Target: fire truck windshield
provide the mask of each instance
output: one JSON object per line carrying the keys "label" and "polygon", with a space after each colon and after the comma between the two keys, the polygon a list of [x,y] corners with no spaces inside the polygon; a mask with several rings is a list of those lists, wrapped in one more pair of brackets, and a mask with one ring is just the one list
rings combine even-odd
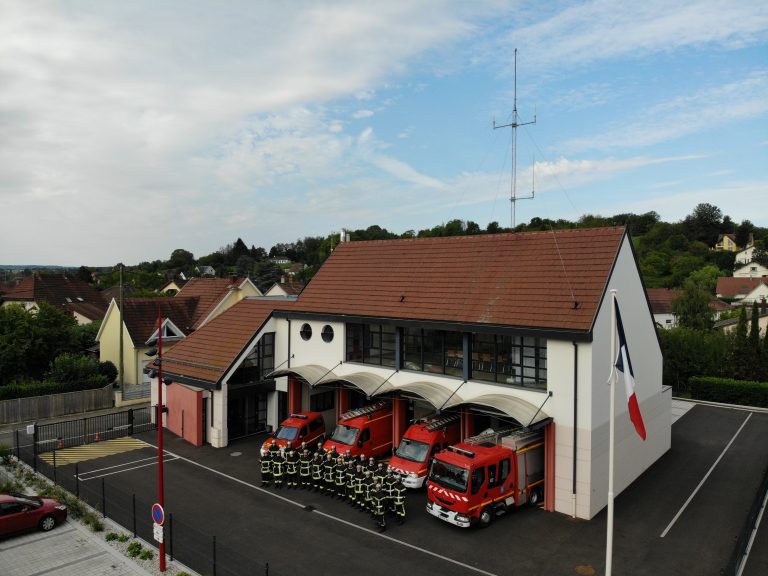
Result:
{"label": "fire truck windshield", "polygon": [[340,424],[336,426],[331,436],[331,440],[340,443],[348,445],[354,445],[360,428],[351,427]]}
{"label": "fire truck windshield", "polygon": [[275,435],[277,439],[289,441],[296,439],[299,431],[298,427],[280,426],[277,431]]}
{"label": "fire truck windshield", "polygon": [[437,484],[445,488],[459,492],[465,493],[467,489],[469,469],[453,465],[442,461],[436,458],[433,462],[430,472],[429,481]]}
{"label": "fire truck windshield", "polygon": [[407,438],[403,438],[395,453],[399,457],[416,462],[424,462],[426,459],[429,452],[429,444],[422,442],[412,440]]}

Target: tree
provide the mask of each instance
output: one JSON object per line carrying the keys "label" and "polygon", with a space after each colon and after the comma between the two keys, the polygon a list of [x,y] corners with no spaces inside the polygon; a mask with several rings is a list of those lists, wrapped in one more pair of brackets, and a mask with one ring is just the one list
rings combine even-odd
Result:
{"label": "tree", "polygon": [[743,220],[740,225],[736,229],[735,236],[737,246],[741,248],[745,248],[749,243],[750,237],[753,233],[755,228],[754,224],[748,220]]}
{"label": "tree", "polygon": [[739,317],[731,348],[731,356],[729,360],[733,376],[732,377],[738,379],[752,379],[754,374],[754,364],[756,359],[748,337],[747,319],[746,308],[742,306]]}
{"label": "tree", "polygon": [[191,270],[195,263],[194,257],[192,253],[184,249],[179,248],[173,251],[167,263],[167,267],[182,271],[187,270]]}
{"label": "tree", "polygon": [[705,242],[709,246],[714,246],[720,233],[723,217],[722,211],[715,206],[707,203],[700,203],[695,208],[692,214],[688,216],[684,219],[683,224],[689,239]]}
{"label": "tree", "polygon": [[88,268],[84,266],[80,266],[76,274],[77,278],[89,284],[93,284],[94,280],[93,278],[92,271]]}
{"label": "tree", "polygon": [[677,317],[678,325],[684,327],[696,330],[711,330],[713,323],[713,316],[709,305],[712,298],[712,290],[716,281],[718,270],[713,267],[707,267],[689,275],[684,284],[682,294],[672,302],[673,311]]}
{"label": "tree", "polygon": [[279,281],[282,275],[282,270],[279,266],[268,260],[266,260],[256,264],[254,270],[254,282],[262,293],[268,290],[271,286]]}

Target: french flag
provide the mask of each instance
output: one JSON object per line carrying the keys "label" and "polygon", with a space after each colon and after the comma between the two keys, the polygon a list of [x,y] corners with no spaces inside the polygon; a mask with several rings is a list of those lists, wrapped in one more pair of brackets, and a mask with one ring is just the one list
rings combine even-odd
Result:
{"label": "french flag", "polygon": [[622,374],[625,386],[628,404],[628,409],[630,417],[639,436],[644,440],[646,439],[646,432],[635,391],[634,375],[619,309],[618,301],[614,300],[619,343],[617,357],[615,363],[616,370]]}

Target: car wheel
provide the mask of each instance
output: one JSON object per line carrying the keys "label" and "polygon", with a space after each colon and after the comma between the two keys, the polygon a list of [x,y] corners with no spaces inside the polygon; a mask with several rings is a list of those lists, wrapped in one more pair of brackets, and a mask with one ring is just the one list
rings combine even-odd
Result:
{"label": "car wheel", "polygon": [[540,490],[538,488],[531,490],[529,497],[529,503],[532,505],[537,505],[539,502],[541,498]]}
{"label": "car wheel", "polygon": [[56,522],[53,516],[48,515],[42,518],[39,524],[40,529],[43,531],[49,531],[54,528]]}
{"label": "car wheel", "polygon": [[478,522],[478,526],[481,528],[485,528],[489,526],[493,522],[494,518],[494,514],[492,509],[490,506],[483,509],[479,517]]}

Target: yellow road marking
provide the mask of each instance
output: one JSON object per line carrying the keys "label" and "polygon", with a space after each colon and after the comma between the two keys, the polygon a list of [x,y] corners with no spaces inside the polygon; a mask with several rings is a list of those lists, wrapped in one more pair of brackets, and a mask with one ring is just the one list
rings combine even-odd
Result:
{"label": "yellow road marking", "polygon": [[[130,437],[118,438],[120,439],[109,440],[58,450],[56,450],[56,466],[76,463],[94,459],[115,454],[128,452],[149,446],[144,442]],[[37,455],[49,465],[53,465],[53,452],[47,452]]]}

